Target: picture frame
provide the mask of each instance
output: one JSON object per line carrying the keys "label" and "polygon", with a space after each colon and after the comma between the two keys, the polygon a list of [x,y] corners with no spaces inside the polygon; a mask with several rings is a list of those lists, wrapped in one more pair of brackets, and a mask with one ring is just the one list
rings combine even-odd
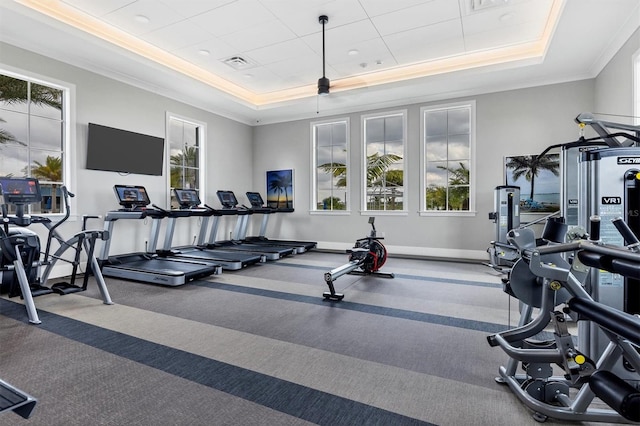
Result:
{"label": "picture frame", "polygon": [[290,210],[294,209],[294,169],[286,169],[284,170],[275,170],[266,172],[266,190],[267,198],[266,203],[268,207],[280,210]]}
{"label": "picture frame", "polygon": [[520,187],[520,198],[519,203],[521,213],[539,213],[548,214],[560,210],[560,192],[561,188],[560,169],[560,155],[556,153],[550,153],[540,157],[536,155],[510,156],[504,157],[505,185]]}

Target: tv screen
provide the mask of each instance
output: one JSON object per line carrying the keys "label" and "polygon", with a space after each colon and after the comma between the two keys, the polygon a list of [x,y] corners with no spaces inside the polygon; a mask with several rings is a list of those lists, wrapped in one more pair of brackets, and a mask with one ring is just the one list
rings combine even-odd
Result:
{"label": "tv screen", "polygon": [[86,169],[161,176],[162,175],[164,154],[164,139],[156,137],[95,124],[89,122]]}

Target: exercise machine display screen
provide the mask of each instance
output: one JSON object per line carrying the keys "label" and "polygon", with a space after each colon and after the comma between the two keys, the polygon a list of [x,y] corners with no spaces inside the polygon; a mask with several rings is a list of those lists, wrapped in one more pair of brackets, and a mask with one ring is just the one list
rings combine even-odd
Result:
{"label": "exercise machine display screen", "polygon": [[41,192],[38,180],[34,178],[18,178],[2,177],[0,180],[0,190],[6,204],[21,205],[36,203],[40,202],[42,198]]}
{"label": "exercise machine display screen", "polygon": [[259,192],[247,192],[246,195],[252,207],[256,208],[258,207],[262,207],[264,204],[263,200]]}
{"label": "exercise machine display screen", "polygon": [[193,189],[174,189],[174,194],[178,203],[181,208],[191,208],[198,207],[201,203],[199,196],[197,191]]}
{"label": "exercise machine display screen", "polygon": [[234,208],[237,206],[238,202],[233,192],[231,191],[224,191],[220,190],[216,192],[220,202],[224,208],[228,208],[229,209]]}
{"label": "exercise machine display screen", "polygon": [[137,186],[115,185],[114,188],[115,193],[120,205],[126,208],[135,208],[146,207],[151,203],[146,190],[143,186]]}

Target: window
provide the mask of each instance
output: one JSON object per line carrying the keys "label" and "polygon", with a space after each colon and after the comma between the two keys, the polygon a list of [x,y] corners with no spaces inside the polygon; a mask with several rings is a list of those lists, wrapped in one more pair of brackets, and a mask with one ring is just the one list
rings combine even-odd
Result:
{"label": "window", "polygon": [[406,205],[404,179],[404,172],[406,121],[406,111],[363,117],[364,152],[363,165],[363,180],[365,189],[363,211],[405,211]]}
{"label": "window", "polygon": [[204,177],[200,168],[204,158],[204,145],[203,141],[205,133],[206,125],[205,124],[182,118],[169,114],[167,121],[167,138],[169,149],[169,157],[170,201],[171,208],[180,208],[172,192],[173,188],[191,189],[199,190],[201,200],[204,200]]}
{"label": "window", "polygon": [[424,175],[423,184],[423,211],[430,212],[468,212],[474,210],[473,178],[474,174],[473,162],[475,123],[475,102],[420,109],[422,113],[423,152],[422,159]]}
{"label": "window", "polygon": [[33,177],[39,180],[43,197],[40,205],[29,205],[29,213],[61,213],[64,209],[60,187],[65,183],[67,170],[65,149],[68,145],[67,118],[67,101],[69,89],[49,83],[4,72],[0,72],[0,176]]}
{"label": "window", "polygon": [[348,161],[348,139],[349,119],[339,121],[322,123],[312,123],[312,133],[313,153],[312,168],[315,172],[312,210],[319,211],[343,211],[348,210],[348,172],[349,168]]}

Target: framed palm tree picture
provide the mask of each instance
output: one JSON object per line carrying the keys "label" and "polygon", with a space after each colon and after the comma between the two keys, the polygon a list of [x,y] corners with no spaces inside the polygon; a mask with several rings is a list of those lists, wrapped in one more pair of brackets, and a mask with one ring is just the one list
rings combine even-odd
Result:
{"label": "framed palm tree picture", "polygon": [[292,168],[287,170],[266,171],[267,195],[267,204],[269,207],[281,210],[292,210],[294,207],[294,185],[293,172]]}
{"label": "framed palm tree picture", "polygon": [[519,202],[521,212],[532,213],[551,213],[560,209],[560,165],[559,154],[555,153],[542,156],[532,155],[505,157],[505,184],[520,187],[520,198]]}

